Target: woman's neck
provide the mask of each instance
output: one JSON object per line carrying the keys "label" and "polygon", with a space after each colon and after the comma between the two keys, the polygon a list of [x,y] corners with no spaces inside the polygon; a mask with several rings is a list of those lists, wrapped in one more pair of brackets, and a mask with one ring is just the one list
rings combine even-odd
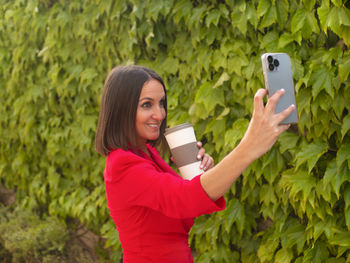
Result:
{"label": "woman's neck", "polygon": [[147,156],[151,157],[151,156],[146,143],[144,143],[137,146],[141,151],[143,151]]}

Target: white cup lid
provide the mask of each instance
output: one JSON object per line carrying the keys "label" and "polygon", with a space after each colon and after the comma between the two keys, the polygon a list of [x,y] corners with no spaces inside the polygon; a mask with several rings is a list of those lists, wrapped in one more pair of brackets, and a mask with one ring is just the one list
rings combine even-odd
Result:
{"label": "white cup lid", "polygon": [[177,131],[180,130],[190,127],[193,127],[192,124],[186,123],[182,124],[181,124],[171,128],[166,128],[164,134],[165,136],[169,134]]}

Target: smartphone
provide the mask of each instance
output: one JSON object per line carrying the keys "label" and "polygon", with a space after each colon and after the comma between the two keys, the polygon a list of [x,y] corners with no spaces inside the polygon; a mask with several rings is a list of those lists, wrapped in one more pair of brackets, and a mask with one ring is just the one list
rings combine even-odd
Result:
{"label": "smartphone", "polygon": [[277,103],[275,110],[275,113],[278,113],[284,110],[294,103],[295,109],[288,117],[283,120],[280,124],[290,124],[297,123],[299,118],[298,117],[297,107],[292,72],[291,68],[290,57],[285,53],[266,53],[261,56],[265,85],[268,90],[268,96],[270,97],[278,90],[282,88],[286,90],[284,94]]}

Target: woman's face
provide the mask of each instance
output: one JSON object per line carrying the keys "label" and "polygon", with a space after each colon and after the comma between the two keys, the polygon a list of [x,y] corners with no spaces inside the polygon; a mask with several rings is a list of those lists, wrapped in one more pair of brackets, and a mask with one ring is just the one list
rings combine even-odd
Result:
{"label": "woman's face", "polygon": [[166,116],[165,105],[165,93],[162,84],[158,81],[154,79],[151,79],[145,83],[142,88],[137,109],[136,118],[136,129],[139,141],[143,148],[148,140],[155,140],[159,137],[160,133],[160,127],[162,122]]}

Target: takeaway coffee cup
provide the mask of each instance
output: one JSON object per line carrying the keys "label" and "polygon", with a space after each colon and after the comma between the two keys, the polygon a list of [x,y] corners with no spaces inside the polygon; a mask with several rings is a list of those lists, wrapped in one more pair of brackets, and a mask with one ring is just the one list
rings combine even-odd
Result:
{"label": "takeaway coffee cup", "polygon": [[193,127],[191,124],[186,123],[171,128],[167,128],[164,134],[175,162],[183,178],[189,180],[204,172],[200,167],[201,161],[197,159],[198,151],[197,142]]}

